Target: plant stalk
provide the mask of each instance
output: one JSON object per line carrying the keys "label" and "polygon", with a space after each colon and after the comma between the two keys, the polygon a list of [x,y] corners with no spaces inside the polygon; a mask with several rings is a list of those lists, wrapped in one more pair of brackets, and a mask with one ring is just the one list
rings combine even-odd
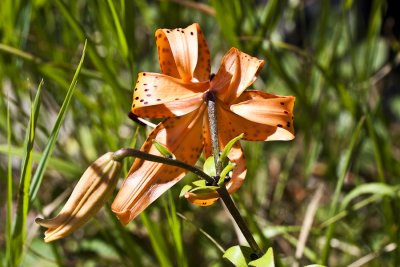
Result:
{"label": "plant stalk", "polygon": [[[227,208],[236,223],[249,244],[254,253],[259,257],[261,257],[263,253],[262,252],[250,231],[247,225],[233,201],[228,192],[226,188],[225,184],[222,184],[217,190],[223,202]],[[207,95],[206,99],[208,107],[208,115],[212,147],[214,159],[216,169],[217,181],[220,175],[222,167],[222,164],[219,158],[220,151],[218,137],[217,119],[216,104],[216,100],[215,96],[211,91]]]}

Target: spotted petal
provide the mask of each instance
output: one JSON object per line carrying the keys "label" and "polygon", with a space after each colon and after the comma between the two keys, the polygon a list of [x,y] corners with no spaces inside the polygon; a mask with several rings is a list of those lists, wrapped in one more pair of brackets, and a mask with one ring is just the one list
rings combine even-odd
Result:
{"label": "spotted petal", "polygon": [[234,104],[230,106],[230,110],[247,120],[273,127],[275,131],[265,140],[291,140],[294,138],[293,117],[293,108],[295,100],[295,97],[289,96],[277,96],[259,91],[246,91],[236,100]]}
{"label": "spotted petal", "polygon": [[156,31],[156,41],[158,50],[160,66],[163,73],[167,75],[182,79],[184,81],[191,81],[193,77],[200,81],[205,81],[208,79],[210,70],[210,56],[208,46],[202,33],[199,25],[195,23],[184,29],[160,29]]}
{"label": "spotted petal", "polygon": [[179,116],[184,115],[198,108],[203,102],[202,98],[203,94],[209,87],[209,82],[184,82],[181,80],[161,74],[151,73],[139,73],[133,96],[132,112],[136,115],[141,117],[156,118],[161,118]]}
{"label": "spotted petal", "polygon": [[[112,209],[123,224],[126,224],[133,219],[142,211],[162,194],[182,178],[183,178],[187,171],[181,168],[144,160],[136,159],[130,171],[112,205]],[[203,148],[201,131],[203,114],[205,107],[204,105],[198,109],[182,117],[169,118],[157,126],[149,136],[141,150],[154,155],[160,155],[160,153],[152,144],[152,140],[155,139],[160,143],[167,147],[175,156],[179,160],[183,161],[191,165],[195,164]]]}
{"label": "spotted petal", "polygon": [[211,88],[218,92],[218,98],[222,100],[226,105],[231,103],[242,94],[242,92],[254,82],[259,72],[264,65],[264,61],[248,55],[232,47],[224,57],[220,68],[217,74],[214,78],[211,84]]}

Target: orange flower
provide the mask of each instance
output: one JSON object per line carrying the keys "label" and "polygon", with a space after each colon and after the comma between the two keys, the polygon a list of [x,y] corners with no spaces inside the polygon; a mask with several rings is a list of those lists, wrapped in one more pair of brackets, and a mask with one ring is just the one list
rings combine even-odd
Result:
{"label": "orange flower", "polygon": [[[264,62],[233,48],[224,56],[221,66],[214,78],[210,81],[210,59],[208,46],[198,24],[194,24],[184,29],[160,29],[156,31],[156,40],[162,74],[145,72],[139,74],[133,97],[132,112],[139,117],[156,118],[167,118],[152,131],[141,149],[149,154],[161,155],[152,143],[153,138],[165,146],[180,160],[194,166],[204,148],[206,158],[212,155],[207,109],[204,99],[208,92],[214,93],[216,97],[219,143],[222,150],[231,139],[244,132],[244,140],[258,141],[281,140],[290,140],[294,138],[293,119],[292,114],[295,98],[268,94],[260,91],[245,91],[254,81]],[[163,193],[185,176],[187,170],[154,162],[136,159],[111,207],[122,223],[127,224]],[[229,160],[236,164],[231,179],[226,185],[229,193],[235,192],[242,184],[246,174],[246,163],[240,143],[236,143],[228,155]],[[218,192],[199,195],[188,193],[184,196],[191,202],[200,205],[210,205],[218,199]]]}

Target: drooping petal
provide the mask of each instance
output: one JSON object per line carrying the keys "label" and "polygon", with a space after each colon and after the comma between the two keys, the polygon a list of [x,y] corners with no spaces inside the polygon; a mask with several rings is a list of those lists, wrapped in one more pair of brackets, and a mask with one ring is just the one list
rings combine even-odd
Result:
{"label": "drooping petal", "polygon": [[141,117],[156,118],[161,118],[177,116],[182,116],[198,108],[203,102],[202,98],[203,94],[209,87],[209,82],[184,82],[178,79],[170,77],[165,75],[153,73],[139,73],[137,82],[134,89],[132,111],[136,115]]}
{"label": "drooping petal", "polygon": [[95,161],[84,173],[75,187],[67,202],[58,215],[51,219],[44,219],[38,218],[34,221],[42,226],[49,228],[45,233],[45,242],[50,242],[64,237],[76,230],[89,220],[93,216],[95,215],[108,199],[115,187],[118,180],[118,176],[122,165],[120,162],[113,160],[114,153],[110,152],[105,154]]}
{"label": "drooping petal", "polygon": [[222,100],[225,104],[229,104],[242,94],[242,92],[254,82],[260,70],[264,66],[265,62],[240,51],[232,47],[224,57],[220,68],[217,74],[211,83],[211,88],[218,92],[218,98]]}
{"label": "drooping petal", "polygon": [[236,100],[234,104],[230,106],[231,111],[248,120],[261,124],[273,127],[274,129],[273,133],[266,139],[267,141],[274,140],[291,140],[294,138],[293,115],[293,110],[295,99],[295,97],[289,96],[277,96],[259,91],[246,91]]}
{"label": "drooping petal", "polygon": [[[122,223],[126,224],[133,219],[142,211],[162,194],[186,175],[186,170],[176,167],[140,159],[136,159],[129,173],[112,205],[112,209]],[[160,153],[152,144],[152,140],[155,139],[160,143],[167,147],[175,156],[179,160],[186,162],[187,164],[194,165],[199,157],[203,147],[202,140],[202,120],[205,107],[203,104],[200,108],[182,117],[169,118],[157,126],[149,136],[141,150],[154,155],[160,155]]]}
{"label": "drooping petal", "polygon": [[156,41],[158,50],[160,66],[163,73],[167,75],[182,79],[184,81],[191,81],[193,77],[197,78],[200,81],[204,81],[208,79],[207,72],[208,70],[208,76],[210,71],[209,64],[209,54],[208,47],[203,36],[199,25],[195,23],[184,29],[160,29],[156,31]]}

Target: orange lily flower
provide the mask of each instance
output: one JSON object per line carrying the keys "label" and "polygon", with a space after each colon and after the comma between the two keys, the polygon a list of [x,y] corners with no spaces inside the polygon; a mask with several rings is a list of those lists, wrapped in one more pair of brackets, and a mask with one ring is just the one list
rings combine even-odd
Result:
{"label": "orange lily flower", "polygon": [[[152,143],[154,139],[165,146],[175,155],[176,159],[192,165],[196,163],[203,149],[206,157],[212,156],[211,141],[208,122],[207,105],[204,99],[208,91],[216,95],[218,136],[221,149],[232,139],[244,132],[244,140],[258,141],[281,140],[290,140],[294,138],[293,117],[292,113],[295,97],[277,96],[259,91],[245,91],[254,81],[264,62],[233,48],[224,56],[221,66],[214,78],[210,81],[210,55],[207,44],[198,24],[194,24],[184,29],[160,29],[156,31],[156,41],[162,74],[144,72],[139,74],[133,97],[132,112],[139,117],[156,118],[167,118],[152,131],[140,150],[151,154],[162,155]],[[112,205],[112,209],[123,224],[127,224],[163,193],[184,177],[187,171],[183,169],[154,162],[136,159]],[[230,181],[226,185],[228,192],[233,193],[242,185],[246,174],[246,163],[240,143],[237,142],[227,156],[235,164]],[[192,203],[205,206],[214,203],[219,197],[217,191],[200,195],[192,193],[186,193],[185,197]]]}

